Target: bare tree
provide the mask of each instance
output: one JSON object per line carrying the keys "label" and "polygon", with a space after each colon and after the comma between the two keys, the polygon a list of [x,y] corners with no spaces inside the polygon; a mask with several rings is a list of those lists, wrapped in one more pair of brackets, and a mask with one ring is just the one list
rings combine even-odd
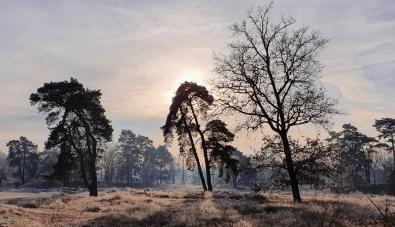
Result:
{"label": "bare tree", "polygon": [[218,94],[218,102],[222,111],[239,113],[245,115],[246,119],[242,125],[247,129],[254,130],[267,125],[280,137],[283,144],[285,158],[295,203],[301,201],[288,135],[289,131],[292,127],[312,123],[321,125],[329,123],[329,115],[337,113],[335,107],[336,101],[327,97],[325,91],[319,83],[321,65],[318,59],[318,54],[327,42],[319,32],[304,26],[294,29],[295,19],[282,17],[279,23],[272,23],[270,18],[271,4],[249,12],[247,19],[233,25],[230,29],[234,32],[235,40],[229,44],[230,54],[216,57],[216,71],[218,75],[212,82]]}
{"label": "bare tree", "polygon": [[102,173],[104,173],[104,179],[106,183],[110,185],[113,183],[113,179],[116,172],[116,166],[117,158],[119,158],[120,154],[120,149],[118,144],[114,143],[106,143],[103,148],[103,152],[101,161],[101,165]]}

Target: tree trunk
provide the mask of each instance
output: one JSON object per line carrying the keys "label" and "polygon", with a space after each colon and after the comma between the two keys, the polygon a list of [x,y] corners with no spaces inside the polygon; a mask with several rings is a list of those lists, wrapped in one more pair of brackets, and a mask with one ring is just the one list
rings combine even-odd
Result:
{"label": "tree trunk", "polygon": [[236,190],[238,188],[237,185],[237,175],[233,175],[232,178],[233,184],[233,186]]}
{"label": "tree trunk", "polygon": [[371,184],[370,175],[370,165],[371,164],[367,163],[365,173],[366,181],[369,186]]}
{"label": "tree trunk", "polygon": [[182,160],[182,184],[185,185],[185,169],[184,158],[186,157],[183,157]]}
{"label": "tree trunk", "polygon": [[183,120],[188,136],[191,143],[192,152],[194,156],[198,170],[202,185],[202,186],[205,192],[206,190],[207,192],[207,188],[203,173],[202,171],[200,162],[196,149],[192,135],[188,127],[188,125],[185,118],[184,114],[180,107],[180,111],[182,115]]}
{"label": "tree trunk", "polygon": [[372,169],[373,179],[374,185],[376,185],[376,172],[375,168]]}
{"label": "tree trunk", "polygon": [[299,190],[297,176],[294,167],[290,145],[286,133],[282,133],[281,137],[283,144],[286,161],[287,169],[289,174],[291,187],[293,196],[294,202],[299,203],[301,202],[301,198]]}
{"label": "tree trunk", "polygon": [[213,189],[211,180],[210,165],[207,152],[204,152],[204,157],[206,168],[206,177],[208,189],[210,191],[214,190]]}
{"label": "tree trunk", "polygon": [[90,174],[92,179],[92,183],[90,184],[88,188],[89,188],[90,196],[94,196],[96,197],[98,196],[97,183],[97,176],[95,166],[95,162],[93,159],[91,163]]}
{"label": "tree trunk", "polygon": [[21,184],[24,184],[25,182],[25,168],[26,164],[25,159],[25,153],[23,153],[23,158],[22,171],[21,180]]}
{"label": "tree trunk", "polygon": [[358,174],[357,167],[358,166],[354,165],[354,172],[353,170],[354,176],[354,185],[355,189],[358,189],[359,187],[359,183]]}
{"label": "tree trunk", "polygon": [[213,190],[212,186],[210,169],[210,165],[209,161],[207,148],[205,139],[204,134],[201,129],[200,126],[197,116],[193,107],[191,99],[189,99],[189,105],[191,109],[195,121],[196,127],[196,128],[201,138],[201,142],[203,151],[205,164],[206,168],[206,179],[209,192]]}
{"label": "tree trunk", "polygon": [[394,136],[395,135],[391,134],[391,140],[392,146],[393,160],[393,169],[395,172],[395,151],[394,140]]}
{"label": "tree trunk", "polygon": [[127,158],[127,182],[125,183],[129,184],[130,182],[130,160],[129,151],[126,152]]}
{"label": "tree trunk", "polygon": [[193,154],[195,158],[196,163],[198,170],[198,171],[201,181],[204,191],[207,191],[207,188],[205,180],[201,166],[198,155],[197,154],[196,150],[194,145],[192,145]]}

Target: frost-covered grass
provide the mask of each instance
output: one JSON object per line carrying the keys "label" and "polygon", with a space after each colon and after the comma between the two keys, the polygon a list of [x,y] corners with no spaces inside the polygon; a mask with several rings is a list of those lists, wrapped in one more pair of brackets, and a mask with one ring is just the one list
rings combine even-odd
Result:
{"label": "frost-covered grass", "polygon": [[[385,222],[379,212],[370,202],[365,195],[357,193],[344,195],[339,195],[327,193],[302,193],[304,202],[300,204],[293,204],[290,193],[265,193],[257,194],[232,190],[219,190],[212,193],[202,193],[199,188],[136,189],[127,188],[125,189],[107,189],[101,192],[97,198],[89,197],[86,192],[73,194],[59,193],[41,193],[35,196],[20,193],[14,197],[5,192],[0,192],[0,199],[3,203],[0,207],[0,226],[368,226],[384,226]],[[394,222],[395,202],[395,197],[387,196],[369,196]]]}

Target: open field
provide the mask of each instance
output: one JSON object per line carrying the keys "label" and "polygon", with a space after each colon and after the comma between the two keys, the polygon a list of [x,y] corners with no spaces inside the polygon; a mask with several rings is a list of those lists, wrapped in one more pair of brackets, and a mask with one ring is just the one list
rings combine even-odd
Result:
{"label": "open field", "polygon": [[[107,189],[101,192],[98,198],[88,197],[86,193],[67,194],[63,193],[40,193],[35,195],[23,193],[14,193],[0,192],[0,226],[160,226],[183,226],[187,225],[194,226],[385,226],[385,220],[364,194],[358,194],[338,195],[325,193],[303,193],[304,202],[300,204],[293,204],[291,195],[287,193],[266,193],[258,194],[229,190],[221,190],[210,193],[202,193],[198,188],[177,189],[173,188],[161,189],[129,189]],[[395,202],[395,197],[387,196],[369,196],[394,222]]]}

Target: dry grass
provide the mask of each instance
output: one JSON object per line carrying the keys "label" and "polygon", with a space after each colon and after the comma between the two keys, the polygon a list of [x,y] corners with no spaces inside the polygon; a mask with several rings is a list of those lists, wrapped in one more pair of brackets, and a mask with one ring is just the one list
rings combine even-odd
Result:
{"label": "dry grass", "polygon": [[[93,198],[83,194],[59,194],[38,198],[23,198],[6,200],[8,204],[0,205],[0,226],[191,226],[328,226],[385,226],[385,222],[377,210],[363,194],[338,195],[325,193],[303,193],[304,202],[300,204],[293,204],[290,193],[271,193],[257,194],[244,192],[219,190],[213,193],[202,193],[200,189],[188,188],[186,189],[152,189],[148,190],[126,189],[111,189],[101,193],[99,197]],[[394,221],[395,203],[395,197],[387,196],[370,196],[375,203],[384,210],[389,207],[390,216]]]}

